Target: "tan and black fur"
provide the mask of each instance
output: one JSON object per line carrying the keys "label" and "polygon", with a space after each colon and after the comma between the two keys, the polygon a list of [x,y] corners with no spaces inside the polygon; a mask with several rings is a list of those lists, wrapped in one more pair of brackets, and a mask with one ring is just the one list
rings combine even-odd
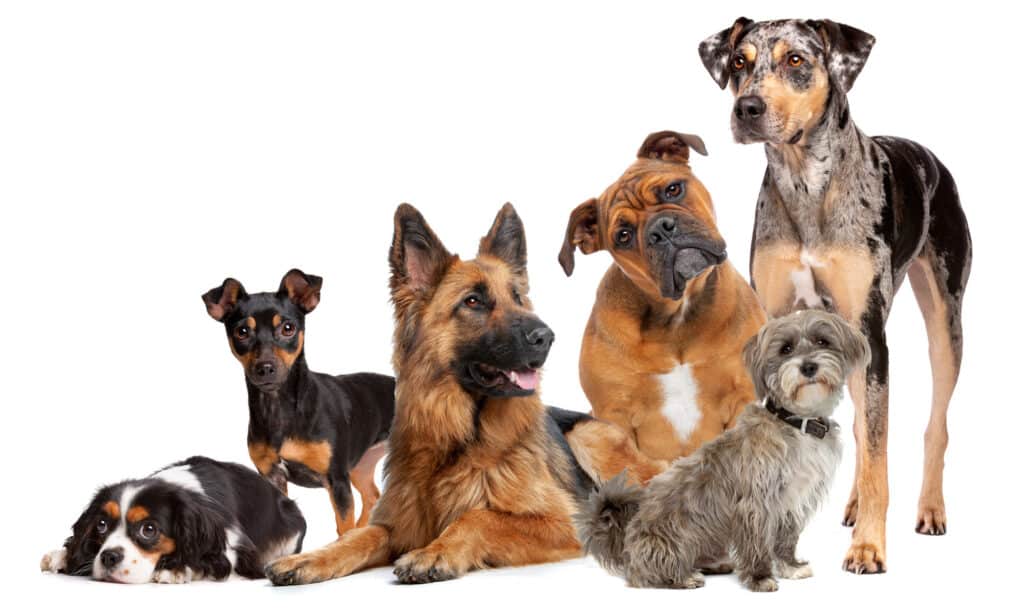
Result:
{"label": "tan and black fur", "polygon": [[564,412],[549,412],[538,398],[537,377],[554,335],[533,313],[528,297],[525,237],[522,224],[511,205],[502,207],[475,260],[464,261],[447,251],[416,209],[404,204],[397,209],[390,259],[392,299],[395,307],[394,364],[397,375],[396,414],[386,466],[387,484],[366,528],[354,529],[323,549],[283,559],[268,567],[268,575],[275,584],[302,584],[326,580],[394,561],[399,582],[418,583],[452,579],[474,569],[555,561],[581,555],[571,519],[579,497],[577,465],[600,472],[592,477],[603,480],[625,469],[643,483],[664,467],[644,460],[621,430],[588,418],[564,421]]}
{"label": "tan and black fur", "polygon": [[587,254],[606,249],[614,259],[599,287],[584,336],[579,363],[581,382],[596,417],[615,423],[632,435],[643,454],[667,461],[692,452],[733,425],[744,407],[754,399],[754,390],[740,358],[743,344],[764,323],[765,315],[749,285],[726,258],[725,243],[717,229],[711,196],[689,167],[690,150],[706,153],[700,137],[667,131],[650,134],[638,151],[637,160],[601,196],[584,202],[571,213],[559,260],[567,276],[573,274],[575,249]]}

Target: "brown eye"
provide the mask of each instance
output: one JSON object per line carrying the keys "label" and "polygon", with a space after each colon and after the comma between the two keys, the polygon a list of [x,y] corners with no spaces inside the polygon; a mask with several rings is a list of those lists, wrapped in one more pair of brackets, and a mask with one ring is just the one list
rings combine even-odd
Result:
{"label": "brown eye", "polygon": [[234,334],[236,338],[241,341],[248,339],[251,334],[251,331],[248,326],[240,326],[234,330]]}
{"label": "brown eye", "polygon": [[804,61],[802,57],[796,54],[791,54],[788,58],[788,62],[789,66],[794,67],[798,67],[802,65]]}
{"label": "brown eye", "polygon": [[818,338],[820,339],[817,339],[816,343],[819,347],[826,348],[830,346],[830,344],[828,340],[823,338]]}
{"label": "brown eye", "polygon": [[626,246],[631,242],[633,235],[632,231],[628,229],[621,229],[615,234],[615,239],[616,243],[620,246]]}
{"label": "brown eye", "polygon": [[157,534],[157,530],[155,524],[151,522],[145,522],[138,528],[138,534],[141,539],[148,541],[154,539]]}
{"label": "brown eye", "polygon": [[793,346],[791,344],[787,343],[780,348],[780,354],[785,356],[791,354],[793,350]]}
{"label": "brown eye", "polygon": [[740,55],[734,57],[732,63],[732,67],[735,71],[739,71],[744,69],[746,65],[746,61],[744,57]]}
{"label": "brown eye", "polygon": [[464,299],[463,304],[468,307],[473,309],[477,308],[482,304],[480,298],[474,295],[470,295]]}
{"label": "brown eye", "polygon": [[96,525],[96,531],[101,535],[105,534],[109,530],[109,525],[106,520],[100,519]]}
{"label": "brown eye", "polygon": [[282,324],[281,328],[281,332],[282,336],[287,337],[292,337],[295,333],[297,329],[295,322],[287,321]]}

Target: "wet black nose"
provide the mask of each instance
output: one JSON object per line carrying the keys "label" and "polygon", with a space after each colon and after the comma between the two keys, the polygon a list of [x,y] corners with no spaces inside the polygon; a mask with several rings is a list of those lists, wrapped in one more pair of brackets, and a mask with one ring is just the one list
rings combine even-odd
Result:
{"label": "wet black nose", "polygon": [[268,362],[260,362],[255,365],[254,372],[258,377],[268,377],[274,375],[276,371],[276,368],[273,362],[266,361]]}
{"label": "wet black nose", "polygon": [[808,377],[813,377],[817,373],[818,369],[818,364],[811,362],[803,362],[800,367],[800,372],[803,376]]}
{"label": "wet black nose", "polygon": [[676,233],[677,226],[675,218],[671,216],[665,216],[660,218],[652,220],[647,229],[648,245],[653,245],[665,242],[669,242]]}
{"label": "wet black nose", "polygon": [[549,349],[554,339],[554,334],[552,330],[544,325],[533,329],[526,333],[525,337],[528,344],[538,350],[545,350]]}
{"label": "wet black nose", "polygon": [[123,560],[124,556],[123,550],[121,547],[117,547],[103,551],[100,555],[100,560],[103,567],[108,570],[112,569],[118,565]]}
{"label": "wet black nose", "polygon": [[765,102],[758,96],[743,96],[736,101],[734,112],[738,119],[743,120],[755,119],[763,115],[766,109]]}

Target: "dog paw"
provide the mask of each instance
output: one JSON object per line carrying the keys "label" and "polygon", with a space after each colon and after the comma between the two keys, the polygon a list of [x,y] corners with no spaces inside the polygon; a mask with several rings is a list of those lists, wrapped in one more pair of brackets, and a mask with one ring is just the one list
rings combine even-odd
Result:
{"label": "dog paw", "polygon": [[186,566],[182,569],[176,570],[164,569],[155,571],[153,577],[153,582],[163,584],[184,584],[199,579],[198,575],[193,572],[192,569]]}
{"label": "dog paw", "polygon": [[302,585],[325,581],[333,578],[315,552],[292,555],[275,560],[264,567],[264,573],[274,586],[283,586]]}
{"label": "dog paw", "polygon": [[773,592],[777,591],[779,587],[776,579],[770,576],[766,577],[750,579],[746,584],[748,589],[754,592]]}
{"label": "dog paw", "polygon": [[40,571],[56,573],[62,571],[66,568],[66,561],[67,551],[63,548],[52,551],[44,555],[40,563]]}
{"label": "dog paw", "polygon": [[885,556],[881,549],[870,544],[860,544],[854,543],[848,551],[843,566],[844,570],[857,574],[868,574],[885,573],[886,569],[884,560]]}
{"label": "dog paw", "polygon": [[428,548],[423,548],[409,552],[395,562],[394,572],[398,582],[404,584],[422,584],[450,580],[462,575],[463,571],[457,568],[450,559],[449,555],[443,550],[436,550]]}
{"label": "dog paw", "polygon": [[635,575],[627,578],[627,584],[632,587],[639,588],[694,589],[705,587],[705,578],[703,574],[699,572],[694,572],[682,578],[674,577],[654,577],[646,575],[640,576]]}
{"label": "dog paw", "polygon": [[935,505],[926,505],[922,504],[919,508],[916,526],[916,532],[920,534],[927,535],[937,536],[946,534],[947,528],[947,524],[945,512],[943,503]]}
{"label": "dog paw", "polygon": [[700,565],[700,571],[706,575],[727,575],[733,573],[734,567],[731,562],[719,562],[715,563],[710,563],[706,565]]}
{"label": "dog paw", "polygon": [[855,526],[857,513],[858,513],[858,499],[855,496],[848,501],[845,507],[842,522],[842,526],[851,527]]}
{"label": "dog paw", "polygon": [[805,562],[799,562],[789,563],[780,561],[778,564],[778,575],[783,578],[788,579],[805,579],[813,576],[813,571],[810,565]]}

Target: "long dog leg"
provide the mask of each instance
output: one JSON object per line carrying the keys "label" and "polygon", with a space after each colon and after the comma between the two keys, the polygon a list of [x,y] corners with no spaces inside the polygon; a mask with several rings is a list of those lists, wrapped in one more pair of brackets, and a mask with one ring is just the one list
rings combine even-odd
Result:
{"label": "long dog leg", "polygon": [[266,574],[274,585],[306,584],[324,581],[348,575],[366,569],[385,565],[391,560],[390,547],[390,530],[380,525],[371,525],[367,527],[350,530],[334,542],[320,549],[279,559],[266,567]]}

